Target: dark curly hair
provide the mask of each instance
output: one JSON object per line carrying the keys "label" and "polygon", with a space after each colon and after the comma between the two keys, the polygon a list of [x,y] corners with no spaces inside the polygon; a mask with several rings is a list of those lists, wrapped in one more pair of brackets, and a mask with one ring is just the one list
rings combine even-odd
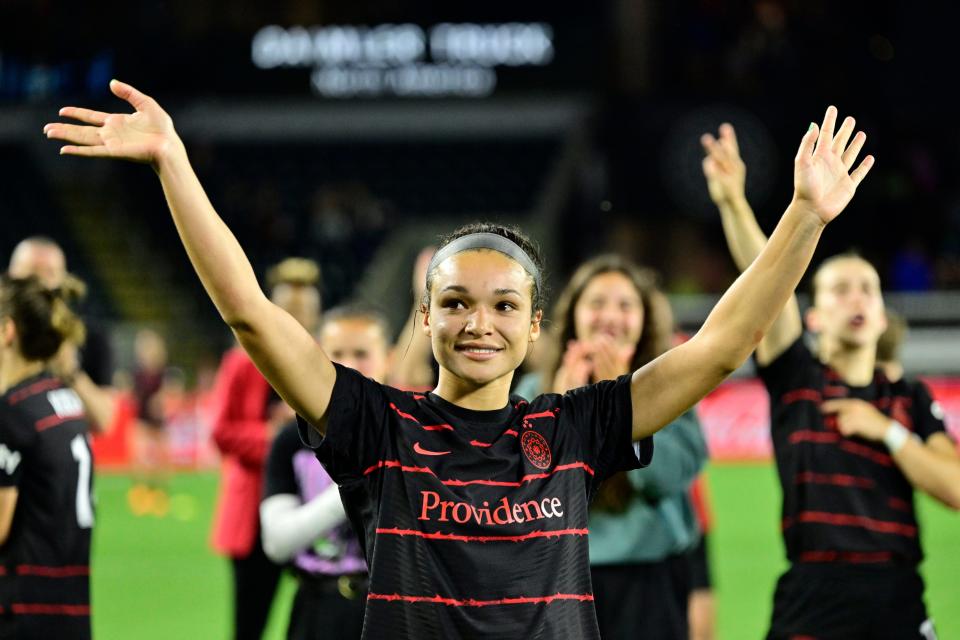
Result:
{"label": "dark curly hair", "polygon": [[[539,247],[525,234],[518,227],[489,222],[477,222],[465,225],[446,235],[441,237],[439,241],[438,250],[457,239],[464,236],[479,233],[490,233],[502,236],[518,245],[529,257],[541,274],[541,282],[545,281],[544,262]],[[535,312],[544,308],[546,297],[545,285],[538,286],[534,280],[531,293],[532,309]],[[422,302],[425,307],[429,307],[431,298],[431,290],[435,269],[427,273],[424,294]]]}

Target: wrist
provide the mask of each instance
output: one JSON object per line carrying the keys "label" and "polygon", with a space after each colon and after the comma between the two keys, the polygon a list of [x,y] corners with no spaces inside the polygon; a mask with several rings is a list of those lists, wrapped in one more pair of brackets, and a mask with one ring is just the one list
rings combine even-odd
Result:
{"label": "wrist", "polygon": [[911,432],[903,425],[895,420],[891,420],[887,427],[882,440],[885,445],[891,454],[897,454],[906,444],[911,439],[920,440],[917,436]]}

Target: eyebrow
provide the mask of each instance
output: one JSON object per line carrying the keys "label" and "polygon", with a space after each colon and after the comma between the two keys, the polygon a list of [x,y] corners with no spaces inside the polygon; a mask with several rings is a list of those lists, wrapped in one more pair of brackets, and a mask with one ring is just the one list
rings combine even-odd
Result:
{"label": "eyebrow", "polygon": [[462,293],[467,293],[468,291],[466,287],[459,285],[450,285],[441,290],[441,293],[448,291],[452,291]]}
{"label": "eyebrow", "polygon": [[513,289],[504,288],[494,289],[494,295],[499,296],[513,294],[518,296],[522,296],[517,290]]}

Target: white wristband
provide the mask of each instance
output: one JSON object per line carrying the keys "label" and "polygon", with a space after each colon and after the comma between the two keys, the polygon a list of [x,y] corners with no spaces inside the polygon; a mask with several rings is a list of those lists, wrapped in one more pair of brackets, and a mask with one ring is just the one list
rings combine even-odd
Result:
{"label": "white wristband", "polygon": [[905,444],[911,435],[909,430],[896,420],[891,420],[890,424],[887,429],[883,438],[883,441],[891,454],[896,454]]}

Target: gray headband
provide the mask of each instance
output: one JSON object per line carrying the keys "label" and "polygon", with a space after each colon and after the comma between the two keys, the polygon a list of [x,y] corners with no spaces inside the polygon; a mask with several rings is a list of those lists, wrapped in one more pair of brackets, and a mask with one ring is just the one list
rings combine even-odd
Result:
{"label": "gray headband", "polygon": [[453,255],[470,250],[485,249],[497,251],[509,257],[521,265],[524,269],[534,280],[536,293],[542,291],[540,271],[530,257],[519,245],[507,238],[498,234],[486,232],[480,232],[462,236],[452,241],[437,251],[432,258],[427,271],[428,276],[442,262]]}

